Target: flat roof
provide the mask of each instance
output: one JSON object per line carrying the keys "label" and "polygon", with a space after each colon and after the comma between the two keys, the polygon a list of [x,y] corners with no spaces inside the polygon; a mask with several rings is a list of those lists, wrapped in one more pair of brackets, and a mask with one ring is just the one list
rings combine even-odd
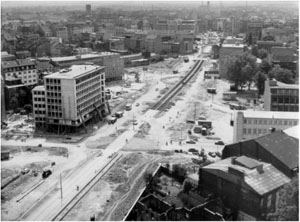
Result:
{"label": "flat roof", "polygon": [[299,119],[299,112],[285,112],[267,111],[254,111],[248,110],[250,111],[237,111],[239,112],[243,112],[244,117],[249,118],[265,118],[286,119]]}
{"label": "flat roof", "polygon": [[242,44],[223,44],[221,48],[224,48],[222,47],[227,48],[242,48],[246,45]]}
{"label": "flat roof", "polygon": [[297,139],[299,139],[299,125],[296,125],[296,126],[289,128],[283,131],[285,132],[283,133],[287,133],[286,134]]}
{"label": "flat roof", "polygon": [[3,68],[8,68],[17,67],[29,65],[35,65],[35,63],[29,59],[19,59],[17,60],[7,61],[3,61],[1,64]]}
{"label": "flat roof", "polygon": [[[85,59],[98,58],[110,55],[118,55],[117,53],[107,52],[104,52],[100,53],[93,53],[81,55],[81,59]],[[79,56],[68,56],[64,57],[54,57],[53,56],[52,61],[57,62],[70,61],[74,60],[78,60],[80,59]]]}
{"label": "flat roof", "polygon": [[[67,69],[63,69],[58,72],[45,76],[45,78],[50,79],[73,79],[93,70],[104,68],[103,66],[91,65],[74,65]],[[65,72],[62,71],[66,70],[65,71]]]}
{"label": "flat roof", "polygon": [[45,91],[45,86],[44,85],[40,85],[35,87],[31,90],[36,91]]}
{"label": "flat roof", "polygon": [[298,89],[299,87],[299,85],[297,84],[288,84],[278,81],[277,82],[277,86],[269,86],[272,88],[284,88],[288,89],[289,88],[294,89]]}

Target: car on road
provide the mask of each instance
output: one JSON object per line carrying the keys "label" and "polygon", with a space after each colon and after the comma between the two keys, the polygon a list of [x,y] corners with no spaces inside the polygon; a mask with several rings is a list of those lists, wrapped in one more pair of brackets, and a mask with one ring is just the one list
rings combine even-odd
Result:
{"label": "car on road", "polygon": [[215,145],[225,145],[223,141],[220,140],[220,141],[215,142]]}
{"label": "car on road", "polygon": [[196,142],[192,140],[189,140],[185,142],[188,144],[196,144]]}
{"label": "car on road", "polygon": [[141,104],[138,103],[136,103],[136,107],[137,107]]}
{"label": "car on road", "polygon": [[197,152],[198,154],[198,150],[195,149],[195,148],[192,148],[188,149],[188,151],[194,153],[192,152]]}
{"label": "car on road", "polygon": [[21,172],[23,175],[29,173],[30,170],[27,168],[24,168],[24,170],[23,168]]}
{"label": "car on road", "polygon": [[133,120],[133,125],[138,125],[138,124],[137,120]]}

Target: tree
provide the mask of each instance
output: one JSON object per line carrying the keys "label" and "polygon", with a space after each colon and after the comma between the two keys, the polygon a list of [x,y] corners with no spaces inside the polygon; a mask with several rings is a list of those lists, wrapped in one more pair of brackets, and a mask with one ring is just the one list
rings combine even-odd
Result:
{"label": "tree", "polygon": [[148,172],[146,172],[144,176],[145,181],[146,183],[146,185],[150,190],[154,190],[158,188],[158,184],[160,183],[160,178],[156,176],[152,176],[152,174]]}
{"label": "tree", "polygon": [[252,55],[256,56],[257,58],[258,56],[258,49],[256,45],[254,46],[253,46],[251,51]]}
{"label": "tree", "polygon": [[235,86],[237,89],[239,85],[242,91],[243,87],[247,82],[249,87],[250,86],[257,71],[256,58],[252,55],[247,52],[236,58],[231,58],[233,59],[229,60],[227,74],[228,79],[235,84]]}
{"label": "tree", "polygon": [[280,221],[298,221],[299,219],[299,202],[298,198],[299,190],[299,182],[298,175],[293,178],[291,182],[287,184],[282,188],[279,191],[278,203],[276,207],[276,212],[267,214],[267,220]]}
{"label": "tree", "polygon": [[24,111],[25,109],[27,113],[31,113],[33,109],[31,104],[28,104],[24,105]]}
{"label": "tree", "polygon": [[290,70],[282,68],[278,65],[276,65],[270,72],[269,70],[268,76],[269,74],[269,78],[274,78],[278,81],[289,84],[293,84],[294,83],[293,78],[293,74]]}
{"label": "tree", "polygon": [[259,67],[259,69],[265,73],[265,74],[269,74],[268,73],[272,68],[272,66],[267,60],[263,59]]}
{"label": "tree", "polygon": [[258,71],[255,76],[255,84],[258,90],[258,95],[262,95],[264,92],[265,81],[266,79],[267,78],[265,73],[261,71]]}
{"label": "tree", "polygon": [[248,36],[248,45],[252,45],[252,33],[250,32]]}
{"label": "tree", "polygon": [[183,192],[189,194],[189,192],[193,187],[193,186],[190,182],[186,181],[185,181],[183,189]]}
{"label": "tree", "polygon": [[267,58],[268,54],[268,52],[264,49],[259,49],[258,52],[258,56],[260,59],[264,59]]}

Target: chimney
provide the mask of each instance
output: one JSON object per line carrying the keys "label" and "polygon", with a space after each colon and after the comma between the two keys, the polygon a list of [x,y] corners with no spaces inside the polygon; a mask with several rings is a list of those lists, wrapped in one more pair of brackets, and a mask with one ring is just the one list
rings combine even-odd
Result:
{"label": "chimney", "polygon": [[235,161],[237,157],[232,157],[231,160],[231,164],[234,165],[236,164],[236,161]]}
{"label": "chimney", "polygon": [[261,164],[256,167],[258,173],[261,174],[264,172],[263,168],[263,164]]}

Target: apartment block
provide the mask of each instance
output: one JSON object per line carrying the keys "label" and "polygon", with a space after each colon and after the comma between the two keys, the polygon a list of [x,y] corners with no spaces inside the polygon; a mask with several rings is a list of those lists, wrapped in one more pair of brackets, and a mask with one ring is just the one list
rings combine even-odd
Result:
{"label": "apartment block", "polygon": [[105,66],[105,81],[108,82],[113,81],[122,80],[124,72],[124,62],[123,60],[118,53],[104,52],[102,53],[93,53],[82,55],[73,56],[61,57],[56,57],[52,58],[52,61],[56,63],[60,68],[66,68],[72,65],[77,65],[84,64],[87,62],[93,63],[100,66]]}
{"label": "apartment block", "polygon": [[294,112],[298,112],[299,110],[299,86],[296,84],[287,84],[277,81],[273,79],[268,79],[265,81],[264,102],[264,110],[267,111],[277,111]]}
{"label": "apartment block", "polygon": [[38,77],[37,70],[35,62],[32,61],[28,59],[18,59],[20,60],[4,61],[1,64],[2,77],[3,75],[5,82],[6,86],[12,86],[10,87],[23,85],[27,86],[37,84]]}
{"label": "apartment block", "polygon": [[237,56],[242,55],[242,54],[244,51],[244,44],[241,44],[238,43],[234,44],[223,44],[221,48],[220,49],[219,55],[220,71],[220,77],[226,77],[229,62],[231,58]]}
{"label": "apartment block", "polygon": [[299,124],[299,112],[283,112],[261,111],[239,111],[235,113],[234,120],[234,128],[233,141],[236,142],[249,139],[255,138],[260,136],[265,135],[270,133],[272,128],[275,130],[284,130],[291,127]]}
{"label": "apartment block", "polygon": [[35,116],[36,126],[45,126],[50,131],[60,132],[64,127],[68,127],[69,130],[74,131],[79,127],[96,115],[101,119],[105,111],[105,76],[104,67],[93,65],[74,65],[67,69],[64,69],[58,72],[45,76],[44,86],[39,86],[33,89],[33,107]]}

